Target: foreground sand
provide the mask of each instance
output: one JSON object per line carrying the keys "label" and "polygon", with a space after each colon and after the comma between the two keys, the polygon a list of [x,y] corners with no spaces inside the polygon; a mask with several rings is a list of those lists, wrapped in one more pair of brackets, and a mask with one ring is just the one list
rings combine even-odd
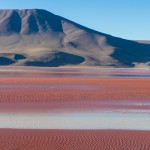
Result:
{"label": "foreground sand", "polygon": [[150,150],[150,131],[137,131],[109,130],[24,130],[4,129],[0,129],[0,149],[3,150]]}

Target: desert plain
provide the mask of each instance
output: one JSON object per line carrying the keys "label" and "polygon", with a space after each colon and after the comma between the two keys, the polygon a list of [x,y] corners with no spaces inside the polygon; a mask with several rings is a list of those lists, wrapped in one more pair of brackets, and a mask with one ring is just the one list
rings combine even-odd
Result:
{"label": "desert plain", "polygon": [[71,68],[67,67],[57,68],[21,67],[17,67],[0,67],[0,149],[5,150],[75,150],[150,150],[150,71],[147,69],[117,69],[84,68]]}

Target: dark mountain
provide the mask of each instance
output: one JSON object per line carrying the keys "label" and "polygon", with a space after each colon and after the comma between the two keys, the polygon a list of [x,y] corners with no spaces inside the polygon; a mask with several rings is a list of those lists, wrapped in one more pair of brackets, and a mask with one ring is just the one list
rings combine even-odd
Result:
{"label": "dark mountain", "polygon": [[127,40],[115,37],[99,32],[93,30],[85,27],[59,16],[53,14],[48,11],[37,9],[25,10],[0,10],[0,65],[40,66],[64,66],[68,65],[77,66],[89,66],[112,67],[150,67],[150,41],[135,41]]}

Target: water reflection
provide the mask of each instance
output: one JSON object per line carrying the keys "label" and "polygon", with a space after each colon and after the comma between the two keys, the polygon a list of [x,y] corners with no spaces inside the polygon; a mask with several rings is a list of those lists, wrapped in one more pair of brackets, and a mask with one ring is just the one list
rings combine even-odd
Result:
{"label": "water reflection", "polygon": [[111,69],[93,68],[45,68],[27,67],[11,67],[13,68],[7,67],[0,67],[0,77],[7,76],[28,76],[33,76],[37,77],[41,76],[50,77],[88,77],[100,78],[98,77],[105,78],[111,77],[118,78],[150,78],[150,70],[146,69]]}

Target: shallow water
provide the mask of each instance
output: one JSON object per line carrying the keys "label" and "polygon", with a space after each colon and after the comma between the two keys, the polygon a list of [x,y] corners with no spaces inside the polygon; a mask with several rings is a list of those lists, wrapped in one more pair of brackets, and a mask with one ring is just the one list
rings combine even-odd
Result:
{"label": "shallow water", "polygon": [[11,128],[32,129],[118,129],[139,130],[150,130],[150,114],[149,114],[145,112],[136,113],[136,111],[134,112],[128,112],[124,113],[120,112],[98,112],[94,113],[88,112],[81,113],[83,112],[77,113],[72,113],[68,112],[59,114],[57,113],[10,113],[1,113],[0,116],[0,128]]}
{"label": "shallow water", "polygon": [[[142,130],[150,130],[150,97],[148,89],[147,89],[150,78],[150,70],[142,69],[110,69],[88,68],[25,68],[17,67],[8,68],[0,67],[0,88],[1,95],[0,96],[0,128],[14,128],[37,129],[119,129]],[[131,80],[123,81],[112,81],[107,79],[121,79],[132,79],[136,78],[137,80],[133,82],[134,86],[130,85]],[[96,81],[90,80],[83,80],[83,78],[91,79],[100,78]],[[58,79],[66,79],[70,79],[70,82],[63,81]],[[78,79],[82,78],[82,80],[75,81],[71,78]],[[37,77],[38,80],[31,81]],[[27,77],[33,77],[28,80]],[[48,80],[39,80],[48,78]],[[138,80],[141,82],[137,85]],[[6,81],[2,81],[4,77]],[[106,80],[98,80],[102,78]],[[38,95],[40,91],[42,95]],[[102,95],[104,99],[101,99]],[[143,84],[144,80],[146,83]],[[94,95],[97,94],[97,97]]]}
{"label": "shallow water", "polygon": [[53,68],[54,67],[50,68],[44,67],[46,68],[34,67],[0,67],[0,77],[9,76],[23,76],[30,77],[32,76],[37,77],[41,76],[48,77],[78,77],[82,78],[86,77],[91,78],[111,78],[109,77],[118,78],[150,78],[150,69],[132,69],[134,68],[128,69],[117,69],[97,68],[75,68]]}

